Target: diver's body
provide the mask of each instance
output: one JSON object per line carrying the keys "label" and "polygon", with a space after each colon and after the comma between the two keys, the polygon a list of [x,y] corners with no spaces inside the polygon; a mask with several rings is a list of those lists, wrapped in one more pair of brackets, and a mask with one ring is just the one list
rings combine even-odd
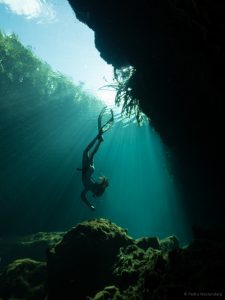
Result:
{"label": "diver's body", "polygon": [[[92,176],[94,172],[94,156],[103,140],[102,133],[104,132],[100,131],[98,135],[94,138],[86,148],[83,153],[82,166],[82,180],[84,187],[84,189],[81,194],[81,198],[84,202],[91,210],[95,210],[94,206],[89,203],[91,202],[88,201],[86,196],[88,191],[90,191],[93,193],[93,197],[101,196],[104,193],[105,189],[108,185],[108,181],[106,177],[100,177],[100,181],[98,182],[95,181]],[[91,151],[92,147],[94,149]]]}

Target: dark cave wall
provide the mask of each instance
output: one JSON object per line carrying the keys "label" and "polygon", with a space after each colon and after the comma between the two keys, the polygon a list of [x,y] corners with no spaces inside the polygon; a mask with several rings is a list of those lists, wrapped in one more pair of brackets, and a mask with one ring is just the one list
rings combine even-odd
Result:
{"label": "dark cave wall", "polygon": [[163,140],[170,148],[174,155],[174,172],[181,182],[185,195],[185,205],[191,222],[204,224],[212,222],[222,222],[223,218],[222,213],[224,194],[224,156],[225,150],[223,145],[225,121],[224,114],[225,110],[224,101],[225,88],[224,81],[224,55],[225,23],[224,19],[225,11],[225,3],[221,1],[200,0],[196,1],[158,0],[150,1],[142,0],[138,1],[100,0],[69,0],[79,20],[85,23],[95,31],[95,43],[103,59],[117,68],[128,65],[134,66],[136,70],[133,80],[133,94],[139,99],[142,110],[150,117],[152,126],[158,131]]}

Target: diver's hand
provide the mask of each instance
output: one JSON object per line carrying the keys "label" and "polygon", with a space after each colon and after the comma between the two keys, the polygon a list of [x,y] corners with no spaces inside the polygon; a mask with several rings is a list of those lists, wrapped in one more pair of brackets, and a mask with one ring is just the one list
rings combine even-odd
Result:
{"label": "diver's hand", "polygon": [[95,207],[92,205],[91,204],[90,209],[93,211],[95,211]]}

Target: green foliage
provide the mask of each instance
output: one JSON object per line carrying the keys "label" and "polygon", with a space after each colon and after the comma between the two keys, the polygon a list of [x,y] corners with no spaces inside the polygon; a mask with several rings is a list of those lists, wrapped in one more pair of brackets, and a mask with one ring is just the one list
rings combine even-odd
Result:
{"label": "green foliage", "polygon": [[[89,115],[93,112],[93,108],[99,112],[103,104],[93,96],[85,91],[83,82],[76,85],[68,78],[64,75],[58,72],[54,72],[47,63],[37,58],[30,47],[24,47],[15,34],[10,35],[6,35],[0,32],[0,135],[1,139],[0,156],[1,167],[2,173],[0,173],[1,186],[6,186],[3,197],[9,197],[10,193],[8,189],[12,190],[12,185],[15,184],[18,188],[16,195],[20,197],[18,191],[23,184],[18,184],[18,177],[25,182],[29,179],[29,175],[26,179],[22,175],[26,176],[23,170],[20,166],[27,165],[31,168],[32,163],[27,161],[35,154],[32,153],[38,149],[44,149],[47,154],[52,148],[57,152],[59,145],[69,145],[72,140],[76,138],[75,132],[79,130],[84,119],[88,120]],[[1,209],[0,214],[0,219],[5,218],[5,223],[10,221]],[[39,172],[48,165],[46,164],[40,164]],[[37,166],[32,169],[37,171]],[[19,162],[24,156],[23,161]],[[34,162],[37,161],[37,155]]]}
{"label": "green foliage", "polygon": [[76,85],[66,76],[58,72],[54,72],[48,64],[37,58],[30,47],[24,47],[15,34],[7,35],[0,32],[0,105],[1,111],[5,113],[10,117],[27,114],[34,110],[36,113],[45,107],[45,108],[50,105],[58,105],[62,104],[68,107],[82,102],[86,105],[89,105],[97,99],[83,90],[83,83]]}
{"label": "green foliage", "polygon": [[116,90],[116,95],[115,102],[118,106],[122,104],[122,113],[126,113],[124,114],[129,117],[134,114],[136,118],[138,124],[140,125],[144,119],[144,115],[141,110],[139,104],[139,100],[135,96],[133,92],[134,78],[135,70],[133,67],[129,66],[130,67],[124,67],[120,69],[114,69],[114,78],[115,82],[114,84],[110,84],[106,86],[115,90]]}

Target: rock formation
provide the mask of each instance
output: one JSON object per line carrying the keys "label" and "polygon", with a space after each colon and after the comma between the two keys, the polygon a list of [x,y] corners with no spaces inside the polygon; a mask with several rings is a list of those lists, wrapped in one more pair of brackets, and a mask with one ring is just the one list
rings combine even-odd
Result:
{"label": "rock formation", "polygon": [[0,275],[0,299],[52,300],[51,299],[103,300],[107,299],[118,300],[144,300],[171,299],[196,296],[223,296],[225,291],[224,276],[225,263],[224,259],[225,245],[225,228],[211,228],[207,230],[197,227],[193,228],[194,240],[189,246],[181,248],[177,239],[173,236],[161,240],[155,237],[143,238],[135,240],[129,236],[125,230],[106,219],[95,219],[80,223],[65,234],[61,241],[56,241],[55,245],[48,248],[47,262],[39,262],[30,258],[16,260],[8,265]]}
{"label": "rock formation", "polygon": [[110,222],[104,219],[95,219],[90,221],[84,222],[79,224],[68,232],[67,232],[62,241],[53,248],[48,254],[47,262],[49,281],[49,299],[55,299],[56,297],[67,298],[72,294],[84,299],[88,295],[94,294],[101,289],[107,284],[112,281],[112,271],[116,256],[121,247],[125,247],[134,243],[134,240],[128,236],[125,230]]}
{"label": "rock formation", "polygon": [[69,0],[77,18],[95,31],[95,44],[103,59],[117,69],[130,65],[134,67],[135,71],[127,87],[134,99],[138,99],[141,108],[150,119],[152,125],[172,151],[174,158],[174,171],[181,182],[185,192],[186,201],[184,205],[189,218],[193,224],[223,223],[223,217],[221,213],[225,196],[224,188],[225,168],[224,148],[225,108],[224,102],[225,94],[224,84],[225,76],[225,47],[225,4],[222,0],[214,1],[207,0],[203,1],[151,0],[130,1],[108,0]]}

